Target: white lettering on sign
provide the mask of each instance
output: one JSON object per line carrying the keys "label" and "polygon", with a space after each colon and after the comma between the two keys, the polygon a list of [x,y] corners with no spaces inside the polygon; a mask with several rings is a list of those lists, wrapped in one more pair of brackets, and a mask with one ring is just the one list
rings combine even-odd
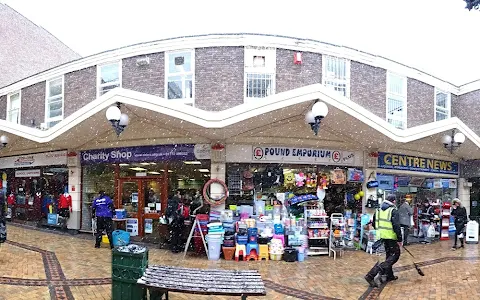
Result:
{"label": "white lettering on sign", "polygon": [[284,162],[292,162],[294,163],[299,162],[310,163],[333,164],[355,165],[355,154],[352,152],[347,152],[334,150],[306,148],[288,147],[274,147],[266,146],[262,147],[258,146],[252,148],[252,155],[253,161]]}
{"label": "white lettering on sign", "polygon": [[103,161],[107,161],[110,159],[122,159],[127,160],[132,157],[133,153],[129,151],[125,151],[113,150],[115,151],[107,152],[92,153],[84,152],[83,155],[83,160],[86,161],[95,160],[95,161],[99,160]]}

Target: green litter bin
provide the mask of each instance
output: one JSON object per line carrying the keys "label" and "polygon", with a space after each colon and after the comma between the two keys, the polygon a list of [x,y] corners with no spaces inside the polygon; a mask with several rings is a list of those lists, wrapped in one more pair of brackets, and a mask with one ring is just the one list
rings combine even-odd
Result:
{"label": "green litter bin", "polygon": [[120,250],[134,249],[133,245],[126,246],[117,248],[112,251],[112,300],[140,300],[147,299],[146,294],[146,289],[137,285],[137,280],[142,277],[148,265],[148,249],[145,248],[144,252],[137,253],[131,252],[124,252]]}

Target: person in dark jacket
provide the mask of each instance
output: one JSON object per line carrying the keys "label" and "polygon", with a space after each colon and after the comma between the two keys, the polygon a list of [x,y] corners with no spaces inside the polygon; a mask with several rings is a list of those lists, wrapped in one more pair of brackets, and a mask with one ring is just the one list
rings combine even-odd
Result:
{"label": "person in dark jacket", "polygon": [[108,237],[111,249],[114,248],[112,236],[113,228],[113,222],[112,220],[115,209],[112,199],[106,195],[104,191],[100,191],[98,197],[93,201],[92,206],[92,215],[96,217],[96,222],[97,226],[96,233],[96,239],[95,248],[100,248],[100,244],[102,239],[103,231],[105,231]]}
{"label": "person in dark jacket", "polygon": [[181,237],[183,232],[184,220],[181,209],[181,199],[182,195],[178,190],[175,196],[170,196],[168,200],[165,214],[168,220],[170,236],[171,250],[174,253],[178,253],[182,251],[181,246]]}
{"label": "person in dark jacket", "polygon": [[376,230],[377,238],[383,241],[386,253],[386,260],[381,263],[377,263],[364,277],[371,287],[377,287],[380,283],[376,281],[377,275],[380,275],[381,283],[396,280],[399,278],[393,274],[393,265],[400,259],[400,248],[402,245],[402,237],[398,211],[395,206],[396,200],[394,195],[389,195],[386,200],[382,203],[381,207],[377,209],[373,217],[373,225]]}
{"label": "person in dark jacket", "polygon": [[457,240],[460,239],[460,248],[464,248],[464,232],[465,226],[468,220],[467,215],[466,208],[462,206],[460,201],[458,198],[454,198],[452,204],[453,204],[452,211],[451,215],[454,216],[455,231],[455,239],[454,244],[452,248],[452,250],[456,250],[457,248]]}
{"label": "person in dark jacket", "polygon": [[7,238],[6,223],[6,218],[7,204],[5,200],[5,195],[4,197],[3,193],[0,193],[0,244],[5,243]]}

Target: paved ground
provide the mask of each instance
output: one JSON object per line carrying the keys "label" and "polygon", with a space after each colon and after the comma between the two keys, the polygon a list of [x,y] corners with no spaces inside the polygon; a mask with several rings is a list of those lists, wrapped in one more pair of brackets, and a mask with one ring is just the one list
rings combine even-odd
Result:
{"label": "paved ground", "polygon": [[[411,259],[404,253],[397,266],[398,281],[388,284],[382,289],[369,289],[362,277],[379,258],[359,251],[345,253],[344,258],[313,257],[302,263],[268,262],[236,262],[228,261],[208,262],[206,258],[190,257],[184,260],[180,254],[176,255],[164,250],[150,249],[150,263],[203,268],[248,269],[258,269],[265,280],[268,292],[267,297],[258,299],[449,299],[480,299],[480,258],[478,245],[467,245],[466,249],[454,252],[450,251],[450,241],[435,244],[410,246],[426,275],[420,278],[411,265]],[[93,249],[93,241],[76,237],[45,232],[9,225],[8,230],[8,243],[0,245],[0,299],[111,299],[110,274],[110,249]],[[171,294],[170,299],[212,299],[211,297]],[[219,297],[218,299],[231,299]]]}

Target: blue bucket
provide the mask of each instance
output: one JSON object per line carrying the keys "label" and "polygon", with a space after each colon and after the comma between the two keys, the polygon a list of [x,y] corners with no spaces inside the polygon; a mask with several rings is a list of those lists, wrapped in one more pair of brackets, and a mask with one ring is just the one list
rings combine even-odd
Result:
{"label": "blue bucket", "polygon": [[116,230],[112,232],[112,238],[114,247],[125,246],[129,244],[130,242],[130,233],[126,231],[122,230]]}
{"label": "blue bucket", "polygon": [[297,255],[297,259],[299,262],[303,262],[305,259],[305,253],[299,251]]}

